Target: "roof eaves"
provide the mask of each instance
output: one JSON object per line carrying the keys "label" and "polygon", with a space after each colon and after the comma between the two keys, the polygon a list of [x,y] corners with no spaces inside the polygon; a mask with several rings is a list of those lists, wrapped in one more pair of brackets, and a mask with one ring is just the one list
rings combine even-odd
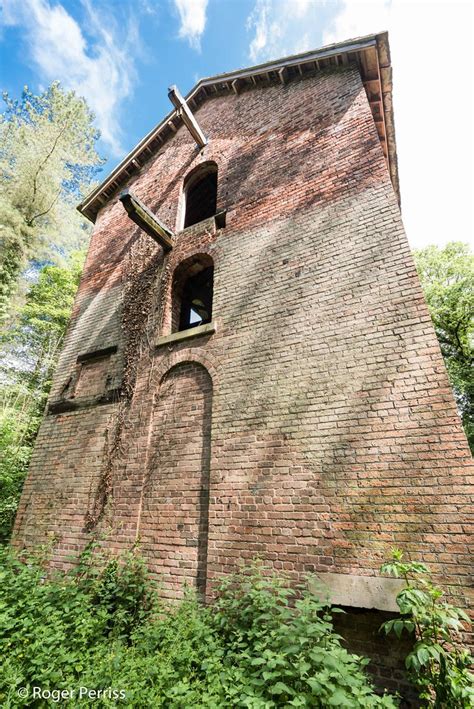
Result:
{"label": "roof eaves", "polygon": [[[197,83],[186,96],[186,101],[193,102],[202,90],[206,91],[210,87],[216,87],[240,79],[244,79],[294,66],[298,66],[336,56],[360,52],[374,47],[377,52],[381,83],[384,127],[387,124],[388,134],[385,138],[388,162],[394,188],[400,201],[395,137],[391,89],[391,78],[390,55],[388,41],[388,33],[382,32],[328,45],[319,49],[291,56],[242,69],[201,79]],[[175,120],[180,120],[177,110],[173,108],[159,124],[152,129],[112,171],[109,176],[88,195],[77,207],[80,212],[93,221],[98,210],[111,196],[120,185],[118,181],[123,173],[129,178],[136,169],[141,167],[139,160],[144,150],[153,153],[148,147],[156,140],[164,141],[160,134],[171,124],[176,129]],[[112,188],[111,195],[105,194]],[[95,201],[97,209],[93,209]],[[384,90],[384,79],[386,83]]]}

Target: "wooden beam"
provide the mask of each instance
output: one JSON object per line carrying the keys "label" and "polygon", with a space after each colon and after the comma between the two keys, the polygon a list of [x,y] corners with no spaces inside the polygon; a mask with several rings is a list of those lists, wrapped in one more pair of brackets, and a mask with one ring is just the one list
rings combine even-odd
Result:
{"label": "wooden beam", "polygon": [[278,70],[278,74],[280,81],[282,84],[286,84],[288,76],[288,72],[287,67],[282,67],[282,68]]}
{"label": "wooden beam", "polygon": [[231,86],[234,93],[238,95],[239,94],[242,87],[245,82],[240,79],[236,79],[231,82]]}
{"label": "wooden beam", "polygon": [[169,88],[168,93],[170,100],[177,110],[178,114],[182,119],[198,146],[201,148],[208,144],[208,140],[202,131],[193,114],[186,102],[175,85],[174,85]]}
{"label": "wooden beam", "polygon": [[173,234],[158,218],[154,213],[150,210],[137,198],[127,189],[120,194],[119,198],[132,221],[155,240],[158,244],[168,251],[172,249],[173,245]]}

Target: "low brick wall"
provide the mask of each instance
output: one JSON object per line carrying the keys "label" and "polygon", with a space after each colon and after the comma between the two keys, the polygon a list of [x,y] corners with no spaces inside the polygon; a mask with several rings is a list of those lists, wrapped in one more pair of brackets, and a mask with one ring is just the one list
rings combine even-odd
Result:
{"label": "low brick wall", "polygon": [[375,610],[359,609],[344,607],[345,614],[334,614],[334,628],[344,639],[344,643],[348,650],[362,656],[368,657],[371,661],[367,668],[377,688],[393,694],[398,693],[401,698],[401,709],[415,708],[420,706],[417,694],[407,677],[404,661],[412,646],[412,641],[409,636],[405,635],[399,640],[392,633],[388,637],[380,631],[381,624],[397,616],[393,613]]}

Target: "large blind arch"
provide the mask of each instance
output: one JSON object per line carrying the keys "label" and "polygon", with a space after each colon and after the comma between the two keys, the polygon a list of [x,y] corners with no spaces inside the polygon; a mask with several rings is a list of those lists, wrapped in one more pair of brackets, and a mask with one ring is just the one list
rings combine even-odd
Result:
{"label": "large blind arch", "polygon": [[206,366],[195,359],[188,359],[185,354],[183,359],[172,363],[160,379],[153,402],[149,434],[148,464],[144,481],[140,527],[141,546],[151,571],[162,579],[161,595],[166,598],[182,596],[184,583],[195,587],[203,599],[206,593],[208,555],[213,379]]}

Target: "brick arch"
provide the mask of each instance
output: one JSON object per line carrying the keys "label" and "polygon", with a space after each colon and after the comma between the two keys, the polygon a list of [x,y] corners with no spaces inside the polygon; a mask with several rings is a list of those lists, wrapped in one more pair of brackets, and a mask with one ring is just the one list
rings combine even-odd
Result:
{"label": "brick arch", "polygon": [[162,359],[153,374],[150,384],[153,389],[158,390],[167,373],[180,363],[191,362],[201,365],[207,372],[210,377],[214,387],[218,384],[220,368],[214,357],[203,348],[189,347],[178,351],[173,351]]}
{"label": "brick arch", "polygon": [[210,172],[214,172],[218,173],[219,169],[219,165],[215,159],[206,156],[198,163],[191,168],[184,177],[183,184],[185,189],[202,176]]}
{"label": "brick arch", "polygon": [[213,386],[211,375],[201,362],[184,359],[172,364],[160,377],[151,415],[148,460],[143,489],[140,523],[141,546],[151,571],[159,577],[162,585],[162,595],[171,598],[180,597],[184,583],[195,587],[203,597],[206,591],[209,520],[212,404]]}

